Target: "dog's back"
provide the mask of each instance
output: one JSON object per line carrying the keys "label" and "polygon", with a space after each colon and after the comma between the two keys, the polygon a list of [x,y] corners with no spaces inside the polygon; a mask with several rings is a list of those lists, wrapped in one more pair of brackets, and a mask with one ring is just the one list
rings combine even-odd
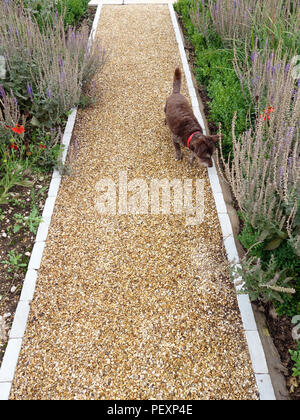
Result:
{"label": "dog's back", "polygon": [[182,95],[180,93],[182,75],[180,69],[176,67],[173,82],[173,92],[167,100],[165,108],[166,117],[166,121],[172,133],[180,137],[185,136],[187,132],[193,129],[203,132],[196,118],[195,117],[187,99]]}

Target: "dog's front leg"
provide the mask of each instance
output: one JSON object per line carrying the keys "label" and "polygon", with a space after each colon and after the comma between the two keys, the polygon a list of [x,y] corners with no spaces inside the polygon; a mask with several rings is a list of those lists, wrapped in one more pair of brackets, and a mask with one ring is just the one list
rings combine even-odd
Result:
{"label": "dog's front leg", "polygon": [[174,135],[172,135],[172,139],[175,149],[175,159],[177,160],[181,160],[182,158],[181,148],[180,145],[178,137]]}
{"label": "dog's front leg", "polygon": [[189,164],[192,166],[195,159],[195,155],[191,150],[189,158]]}

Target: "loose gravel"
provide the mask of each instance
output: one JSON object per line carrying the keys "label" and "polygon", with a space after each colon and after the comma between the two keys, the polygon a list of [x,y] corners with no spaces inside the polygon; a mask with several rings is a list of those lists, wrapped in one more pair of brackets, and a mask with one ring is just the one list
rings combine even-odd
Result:
{"label": "loose gravel", "polygon": [[[197,166],[189,167],[186,151],[182,162],[175,161],[169,130],[164,124],[164,102],[171,92],[174,68],[180,64],[180,58],[167,5],[130,5],[126,6],[103,6],[97,35],[108,50],[108,60],[104,70],[95,78],[98,100],[97,105],[78,111],[73,140],[76,144],[76,157],[70,162],[72,175],[63,177],[50,229],[10,398],[18,399],[257,399],[257,390],[233,287],[229,279],[221,232],[206,170]],[[187,226],[185,215],[133,215],[129,214],[101,215],[96,208],[98,193],[95,185],[102,179],[112,179],[118,187],[120,171],[127,172],[128,182],[139,177],[149,185],[153,179],[203,179],[205,198],[204,221],[197,226]],[[184,81],[183,94],[188,95]]]}

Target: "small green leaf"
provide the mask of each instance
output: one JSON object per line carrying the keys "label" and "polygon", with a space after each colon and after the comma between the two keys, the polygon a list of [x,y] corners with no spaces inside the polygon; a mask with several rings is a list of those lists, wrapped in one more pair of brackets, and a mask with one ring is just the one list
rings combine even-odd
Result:
{"label": "small green leaf", "polygon": [[18,225],[15,225],[13,231],[15,233],[17,233],[21,230],[22,226]]}
{"label": "small green leaf", "polygon": [[288,233],[286,232],[279,231],[281,232],[278,232],[279,237],[282,239],[287,239],[288,237]]}
{"label": "small green leaf", "polygon": [[9,203],[8,200],[8,198],[6,197],[0,197],[0,205],[4,205]]}
{"label": "small green leaf", "polygon": [[36,127],[40,127],[40,123],[36,117],[34,115],[30,121],[31,125],[35,126]]}
{"label": "small green leaf", "polygon": [[277,238],[275,239],[274,239],[269,242],[264,246],[264,250],[268,250],[270,251],[275,249],[278,248],[283,240],[282,238]]}
{"label": "small green leaf", "polygon": [[270,232],[269,231],[265,229],[261,234],[258,239],[260,241],[264,241],[270,234]]}
{"label": "small green leaf", "polygon": [[24,179],[26,180],[23,180],[15,182],[15,184],[21,186],[25,187],[30,188],[34,185],[33,181],[28,180]]}

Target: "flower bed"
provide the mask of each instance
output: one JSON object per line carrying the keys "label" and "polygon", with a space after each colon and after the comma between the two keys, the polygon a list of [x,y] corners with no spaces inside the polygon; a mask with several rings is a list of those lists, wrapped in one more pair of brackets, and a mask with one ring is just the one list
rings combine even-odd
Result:
{"label": "flower bed", "polygon": [[[300,395],[298,323],[300,316],[300,221],[299,217],[300,177],[300,140],[299,136],[300,118],[300,97],[298,93],[300,80],[297,64],[300,35],[298,19],[300,11],[298,2],[269,0],[265,1],[199,0],[179,0],[174,6],[183,25],[185,34],[193,48],[195,75],[201,87],[200,94],[204,91],[209,98],[207,119],[219,122],[224,138],[219,149],[218,163],[231,187],[240,216],[242,228],[239,237],[246,253],[239,266],[232,268],[232,278],[243,277],[244,285],[243,290],[266,310],[270,329],[280,352],[283,364],[287,367],[287,384],[292,398],[298,399]],[[275,340],[279,330],[283,340]]]}
{"label": "flower bed", "polygon": [[[60,163],[63,149],[61,145],[62,135],[71,107],[90,104],[89,84],[94,74],[104,63],[104,52],[100,45],[95,43],[91,46],[89,42],[89,34],[96,9],[87,10],[87,0],[62,0],[57,3],[57,10],[54,1],[44,1],[29,0],[17,2],[1,0],[0,7],[0,54],[4,59],[5,67],[0,80],[0,279],[0,365],[5,351],[8,335],[22,288],[24,279],[48,190],[53,169],[68,170]],[[67,6],[67,10],[63,11],[63,6]],[[38,20],[34,17],[38,13]]]}

